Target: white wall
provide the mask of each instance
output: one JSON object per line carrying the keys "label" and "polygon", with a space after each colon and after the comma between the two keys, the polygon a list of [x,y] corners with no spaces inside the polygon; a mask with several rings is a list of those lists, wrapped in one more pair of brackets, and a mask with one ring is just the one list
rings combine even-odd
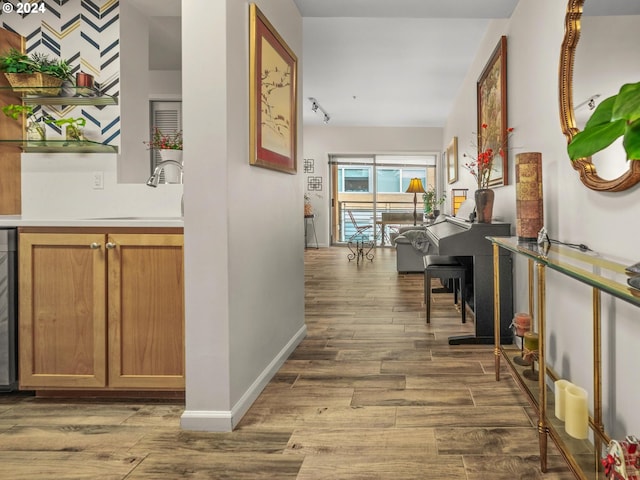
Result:
{"label": "white wall", "polygon": [[[183,185],[175,184],[160,185],[156,188],[150,188],[143,184],[123,184],[117,182],[117,155],[105,153],[89,154],[74,153],[70,154],[23,153],[21,158],[22,208],[22,220],[47,219],[78,219],[116,217],[161,217],[166,216],[181,217],[180,207]],[[94,188],[95,174],[102,175],[102,188]]]}
{"label": "white wall", "polygon": [[148,97],[149,93],[148,30],[148,18],[135,8],[127,1],[122,1],[120,5],[120,88],[121,122],[121,139],[120,154],[118,164],[118,180],[123,183],[144,183],[150,175],[149,153],[142,141],[149,141],[149,112]]}
{"label": "white wall", "polygon": [[[316,218],[314,219],[319,246],[324,247],[329,246],[330,224],[329,212],[330,198],[329,171],[328,160],[330,154],[371,154],[394,153],[434,153],[439,155],[442,150],[442,129],[438,128],[408,127],[333,127],[329,125],[321,126],[305,126],[304,131],[304,159],[314,159],[314,173],[302,174],[305,192],[309,193]],[[322,176],[323,191],[307,191],[307,180],[309,176]],[[310,227],[308,231],[310,245],[314,245],[313,231]]]}
{"label": "white wall", "polygon": [[[184,52],[202,52],[202,45],[207,45],[206,55],[183,55],[183,108],[185,140],[185,265],[187,389],[183,428],[207,430],[228,430],[232,428],[306,332],[304,323],[303,206],[303,193],[298,176],[249,166],[248,51],[249,2],[233,0],[217,1],[193,0],[182,4]],[[274,1],[257,2],[262,11],[301,60],[302,54],[302,21],[292,0]],[[301,140],[297,157],[302,158]],[[300,126],[297,138],[302,139]]]}
{"label": "white wall", "polygon": [[182,74],[181,70],[151,70],[149,73],[149,96],[153,99],[177,99],[181,98],[182,90]]}
{"label": "white wall", "polygon": [[[560,129],[558,97],[558,68],[560,49],[564,34],[564,17],[567,3],[557,0],[521,0],[509,21],[493,23],[457,100],[444,132],[443,143],[456,134],[460,140],[460,153],[464,152],[475,129],[475,82],[502,33],[508,35],[508,105],[509,125],[515,128],[509,162],[509,183],[514,183],[514,153],[536,151],[542,152],[545,224],[552,238],[573,243],[585,243],[595,251],[624,258],[630,263],[638,261],[637,238],[640,233],[636,208],[640,193],[638,186],[621,193],[599,193],[583,187],[566,154],[566,141]],[[635,356],[640,337],[637,308],[603,295],[602,303],[605,422],[606,430],[616,437],[640,431],[640,417],[636,414],[635,406],[640,399],[640,386],[629,379],[636,378]],[[549,358],[552,367],[562,376],[588,389],[592,397],[591,318],[592,290],[552,272],[547,277],[547,311]],[[510,185],[496,189],[496,213],[515,225],[515,187]],[[527,311],[526,276],[526,263],[519,259],[515,263],[515,311]],[[476,189],[471,176],[461,168],[456,186]]]}
{"label": "white wall", "polygon": [[121,95],[120,99],[121,117],[121,144],[118,165],[118,182],[123,183],[145,183],[150,173],[150,155],[144,142],[149,140],[150,132],[150,123],[149,100],[180,100],[182,93],[182,72],[171,70],[149,70],[149,28],[148,17],[126,1],[121,1],[120,6],[120,40],[121,46],[120,69]]}

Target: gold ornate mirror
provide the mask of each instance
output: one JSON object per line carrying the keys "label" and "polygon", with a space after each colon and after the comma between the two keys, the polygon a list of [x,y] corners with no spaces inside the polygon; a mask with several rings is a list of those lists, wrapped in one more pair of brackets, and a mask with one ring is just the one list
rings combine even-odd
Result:
{"label": "gold ornate mirror", "polygon": [[[568,143],[579,130],[576,120],[576,111],[574,107],[574,70],[578,41],[581,35],[581,25],[584,6],[605,0],[568,0],[567,10],[565,20],[565,34],[561,50],[560,64],[559,93],[561,124],[563,132]],[[576,160],[572,162],[573,168],[579,172],[580,179],[584,185],[593,190],[602,191],[623,191],[640,182],[640,160],[626,161],[623,152],[615,160],[618,170],[609,171],[605,176],[609,176],[613,178],[603,178],[597,171],[596,164],[591,157]],[[584,102],[580,102],[579,107],[586,105],[595,96],[600,96],[600,92],[592,91]],[[604,70],[598,62],[591,59],[589,68],[593,71]],[[624,82],[620,82],[617,85],[618,89]],[[605,95],[600,100],[610,95]],[[608,70],[609,76],[612,70]],[[638,81],[637,77],[634,81]]]}

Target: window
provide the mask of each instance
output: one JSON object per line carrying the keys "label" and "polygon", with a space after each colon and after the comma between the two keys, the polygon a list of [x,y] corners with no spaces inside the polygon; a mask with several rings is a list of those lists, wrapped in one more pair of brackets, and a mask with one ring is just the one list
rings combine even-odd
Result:
{"label": "window", "polygon": [[416,177],[421,179],[423,186],[427,187],[427,168],[387,168],[379,167],[376,169],[377,175],[377,193],[404,193],[408,187],[411,179]]}
{"label": "window", "polygon": [[377,185],[379,193],[396,193],[400,192],[401,184],[401,169],[393,168],[377,168]]}
{"label": "window", "polygon": [[[158,127],[163,133],[170,134],[182,130],[182,114],[181,101],[150,101],[151,130],[152,132]],[[150,163],[151,173],[155,167],[161,160],[158,150],[150,150],[151,159]],[[164,181],[163,173],[161,173],[160,182],[163,183]]]}
{"label": "window", "polygon": [[339,170],[340,192],[357,192],[365,192],[363,193],[371,192],[371,168],[349,167],[341,167]]}
{"label": "window", "polygon": [[[354,227],[350,220],[349,213],[353,215],[359,224],[379,221],[383,213],[404,212],[413,212],[413,194],[405,194],[412,177],[420,178],[425,189],[436,185],[436,176],[437,154],[428,154],[380,155],[330,155],[331,175],[330,179],[331,189],[331,242],[345,242],[355,232]],[[375,240],[382,243],[383,236],[377,231]],[[423,203],[420,195],[419,201]]]}

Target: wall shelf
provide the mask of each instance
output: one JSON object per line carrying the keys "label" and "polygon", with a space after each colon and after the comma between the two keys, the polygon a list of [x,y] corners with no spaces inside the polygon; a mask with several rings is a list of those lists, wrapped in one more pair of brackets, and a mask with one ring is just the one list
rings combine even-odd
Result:
{"label": "wall shelf", "polygon": [[[25,105],[60,106],[67,106],[86,105],[99,106],[118,105],[118,97],[105,94],[93,88],[81,87],[63,87],[62,92],[70,95],[39,95],[25,94],[25,91],[32,92],[39,89],[46,91],[47,87],[30,86],[24,87],[0,86],[0,90],[10,90],[20,95],[21,102]],[[27,140],[9,139],[0,140],[0,144],[19,146],[26,153],[118,153],[118,147],[87,140],[83,141],[70,141],[65,139],[45,140]]]}
{"label": "wall shelf", "polygon": [[99,106],[104,105],[118,105],[118,97],[109,95],[92,88],[82,87],[63,87],[63,92],[69,92],[69,95],[53,95],[55,96],[25,94],[24,91],[31,91],[34,89],[46,89],[46,87],[21,87],[1,86],[0,89],[5,90],[10,90],[21,95],[22,104],[33,105],[95,105]]}
{"label": "wall shelf", "polygon": [[114,153],[118,153],[118,147],[106,144],[90,141],[48,140],[43,141],[27,140],[0,140],[0,144],[9,145],[14,145],[20,147],[26,153]]}
{"label": "wall shelf", "polygon": [[[512,359],[521,352],[512,345],[506,346],[495,344],[495,369],[496,381],[500,380],[500,359],[504,359],[515,380],[528,397],[539,416],[538,424],[541,470],[547,472],[547,438],[551,437],[575,474],[580,480],[597,480],[603,476],[600,460],[610,439],[605,430],[602,403],[601,293],[605,292],[636,306],[640,306],[640,291],[629,287],[624,265],[618,261],[592,252],[582,252],[566,246],[545,244],[541,246],[534,242],[521,242],[515,237],[486,237],[492,242],[494,251],[494,282],[499,282],[498,256],[500,248],[528,259],[529,277],[529,314],[536,320],[538,337],[538,380],[532,380],[523,374],[527,370],[519,365]],[[557,381],[558,375],[546,365],[546,334],[545,275],[546,269],[551,269],[569,278],[592,287],[593,371],[593,412],[589,416],[589,425],[593,438],[593,443],[587,440],[577,440],[566,434],[563,423],[554,417],[553,393],[548,381]],[[494,321],[495,332],[499,332],[500,320],[496,314]],[[499,302],[500,293],[497,287],[494,302]]]}

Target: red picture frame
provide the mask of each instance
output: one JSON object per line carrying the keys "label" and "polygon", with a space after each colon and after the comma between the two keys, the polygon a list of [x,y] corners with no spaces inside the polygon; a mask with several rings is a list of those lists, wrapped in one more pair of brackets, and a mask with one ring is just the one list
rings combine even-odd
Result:
{"label": "red picture frame", "polygon": [[293,174],[297,173],[297,57],[255,4],[250,4],[250,164],[256,166]]}

